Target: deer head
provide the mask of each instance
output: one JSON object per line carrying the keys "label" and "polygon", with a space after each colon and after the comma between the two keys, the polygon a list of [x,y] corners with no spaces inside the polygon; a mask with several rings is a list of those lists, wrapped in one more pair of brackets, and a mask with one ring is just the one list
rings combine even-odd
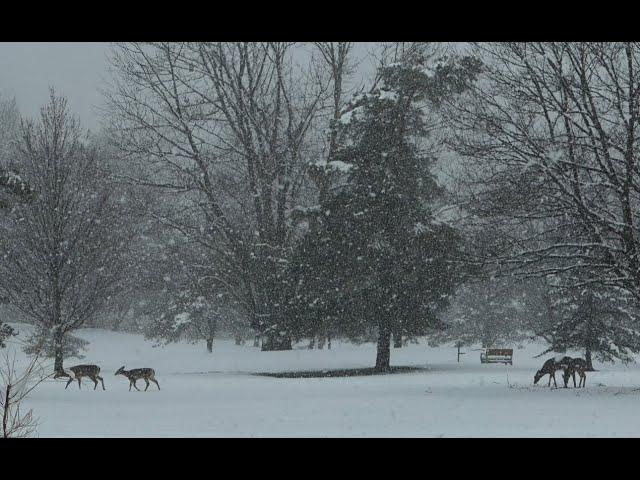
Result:
{"label": "deer head", "polygon": [[545,375],[545,371],[544,373],[542,369],[537,371],[534,377],[534,386],[539,381],[541,377]]}
{"label": "deer head", "polygon": [[115,374],[116,375],[123,374],[124,372],[125,366],[123,366],[119,368]]}

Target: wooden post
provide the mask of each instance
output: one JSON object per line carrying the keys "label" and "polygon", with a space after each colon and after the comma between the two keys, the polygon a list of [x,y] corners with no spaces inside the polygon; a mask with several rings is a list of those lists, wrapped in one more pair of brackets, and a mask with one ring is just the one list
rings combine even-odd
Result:
{"label": "wooden post", "polygon": [[460,356],[465,354],[465,353],[460,351],[460,349],[463,345],[464,344],[460,341],[457,341],[455,345],[457,348],[457,361],[459,364],[460,360]]}

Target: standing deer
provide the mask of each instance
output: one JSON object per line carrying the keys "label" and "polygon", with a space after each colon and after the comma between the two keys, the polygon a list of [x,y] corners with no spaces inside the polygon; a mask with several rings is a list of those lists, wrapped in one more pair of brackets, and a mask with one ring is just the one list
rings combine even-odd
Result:
{"label": "standing deer", "polygon": [[[567,356],[561,357],[558,356],[547,360],[543,365],[541,369],[537,371],[534,377],[534,385],[545,375],[549,374],[549,380],[548,387],[550,385],[552,378],[557,389],[557,385],[555,377],[555,372],[561,369],[565,371],[565,375],[572,358]],[[565,384],[566,387],[566,381]]]}
{"label": "standing deer", "polygon": [[150,385],[149,380],[153,381],[157,385],[159,390],[160,390],[159,384],[155,378],[155,371],[150,368],[139,368],[126,371],[124,366],[121,366],[115,374],[116,375],[122,374],[129,379],[130,384],[129,391],[131,391],[131,386],[135,387],[139,391],[138,387],[136,385],[136,381],[141,378],[145,380],[146,384],[145,392]]}
{"label": "standing deer", "polygon": [[81,388],[81,377],[89,377],[94,383],[94,391],[97,387],[99,379],[102,384],[103,390],[106,390],[104,384],[103,378],[99,376],[100,368],[95,365],[77,365],[56,373],[53,378],[66,377],[70,377],[65,387],[65,390],[72,383],[74,379],[77,379],[80,390]]}
{"label": "standing deer", "polygon": [[581,385],[584,388],[586,384],[586,373],[585,373],[588,369],[586,360],[579,358],[573,358],[569,363],[567,368],[565,369],[563,377],[565,386],[566,389],[567,387],[570,376],[573,378],[574,388],[576,387],[576,381],[575,376],[576,372],[580,375],[580,380],[578,384],[579,389]]}

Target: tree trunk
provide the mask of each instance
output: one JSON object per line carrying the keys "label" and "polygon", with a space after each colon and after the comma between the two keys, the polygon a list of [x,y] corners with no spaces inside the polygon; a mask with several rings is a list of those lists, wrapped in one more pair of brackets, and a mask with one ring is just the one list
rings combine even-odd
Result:
{"label": "tree trunk", "polygon": [[215,336],[217,324],[217,318],[210,317],[207,319],[208,333],[208,337],[206,341],[207,343],[207,351],[212,354],[213,348],[213,341]]}
{"label": "tree trunk", "polygon": [[257,347],[256,348],[260,347],[260,337],[259,335],[255,335],[254,340],[253,347]]}
{"label": "tree trunk", "polygon": [[235,345],[242,345],[244,344],[244,340],[242,336],[238,334],[236,334],[235,337]]}
{"label": "tree trunk", "polygon": [[394,348],[401,348],[402,346],[402,336],[399,334],[395,334],[393,335],[394,341]]}
{"label": "tree trunk", "polygon": [[3,438],[8,438],[7,425],[8,423],[9,413],[11,405],[11,395],[10,397],[11,389],[11,384],[7,384],[5,392],[5,396],[3,406]]}
{"label": "tree trunk", "polygon": [[273,351],[292,350],[292,346],[291,337],[284,335],[273,334],[271,335],[267,335],[265,339],[262,344],[262,351]]}
{"label": "tree trunk", "polygon": [[54,373],[64,373],[63,366],[63,334],[59,333],[61,329],[58,329],[54,335]]}
{"label": "tree trunk", "polygon": [[325,342],[326,340],[324,336],[323,335],[319,335],[318,339],[317,348],[321,350],[324,349]]}
{"label": "tree trunk", "polygon": [[63,373],[63,354],[61,348],[56,347],[54,365],[54,372],[57,373]]}
{"label": "tree trunk", "polygon": [[315,346],[315,336],[314,336],[310,338],[309,342],[308,349],[312,350]]}
{"label": "tree trunk", "polygon": [[593,367],[592,360],[592,356],[591,349],[588,345],[586,348],[585,354],[585,358],[587,365],[587,371],[595,371]]}
{"label": "tree trunk", "polygon": [[327,347],[330,351],[331,347],[331,336],[329,333],[327,336]]}
{"label": "tree trunk", "polygon": [[379,328],[377,344],[377,353],[375,370],[379,372],[388,372],[390,369],[390,354],[391,332],[387,325],[383,325]]}

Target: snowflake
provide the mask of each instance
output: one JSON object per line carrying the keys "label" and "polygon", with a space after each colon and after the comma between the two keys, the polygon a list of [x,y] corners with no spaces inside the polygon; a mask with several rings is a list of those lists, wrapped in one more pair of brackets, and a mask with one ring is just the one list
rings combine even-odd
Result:
{"label": "snowflake", "polygon": [[421,222],[419,222],[414,225],[414,233],[417,235],[424,233],[426,230],[427,232],[427,227]]}

